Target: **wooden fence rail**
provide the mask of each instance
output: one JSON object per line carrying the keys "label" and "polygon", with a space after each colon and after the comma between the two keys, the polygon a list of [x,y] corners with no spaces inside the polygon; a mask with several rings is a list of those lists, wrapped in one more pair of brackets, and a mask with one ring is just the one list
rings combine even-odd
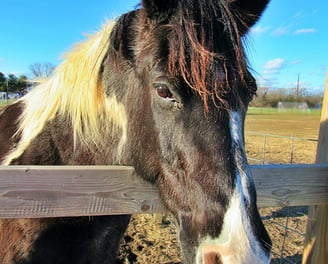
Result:
{"label": "wooden fence rail", "polygon": [[[29,218],[48,217],[105,215],[147,213],[159,212],[163,210],[156,187],[144,181],[136,175],[133,167],[109,166],[0,166],[0,218]],[[258,207],[309,205],[328,204],[328,164],[319,165],[257,165],[251,166],[258,194]]]}

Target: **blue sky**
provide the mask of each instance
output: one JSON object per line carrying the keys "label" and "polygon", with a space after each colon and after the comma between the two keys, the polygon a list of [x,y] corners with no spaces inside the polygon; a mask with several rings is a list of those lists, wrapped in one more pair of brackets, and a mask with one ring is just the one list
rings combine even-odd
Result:
{"label": "blue sky", "polygon": [[326,74],[328,67],[328,36],[327,32],[328,20],[328,2],[324,0],[311,1],[301,0],[273,0],[270,4],[259,23],[253,28],[249,38],[251,47],[248,52],[251,64],[258,74],[257,76],[260,85],[265,85],[270,87],[285,88],[291,88],[296,87],[298,76],[300,77],[300,86],[312,92],[323,91],[325,86]]}
{"label": "blue sky", "polygon": [[[295,88],[300,75],[300,86],[305,88],[309,92],[322,92],[325,86],[326,74],[328,67],[328,36],[327,32],[328,20],[328,1],[322,0],[313,1],[303,0],[272,0],[261,20],[251,31],[248,38],[247,52],[251,66],[260,85],[268,86],[272,89],[279,88]],[[84,34],[94,32],[100,29],[102,23],[134,8],[140,2],[136,0],[92,0],[69,1],[65,0],[50,1],[42,0],[3,0],[1,4],[0,27],[0,71],[7,74],[12,73],[17,75],[24,74],[29,74],[29,65],[39,62],[50,62],[56,65],[60,64],[60,55],[68,51],[73,44],[84,39]]]}

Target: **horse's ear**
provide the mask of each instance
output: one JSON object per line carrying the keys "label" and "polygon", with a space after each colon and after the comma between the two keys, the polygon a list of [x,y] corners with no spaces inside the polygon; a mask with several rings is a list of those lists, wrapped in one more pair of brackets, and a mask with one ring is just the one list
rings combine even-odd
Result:
{"label": "horse's ear", "polygon": [[142,3],[143,9],[144,7],[147,12],[147,14],[149,18],[154,19],[161,17],[165,17],[169,15],[177,8],[179,0],[164,0],[166,1],[160,0],[143,0]]}
{"label": "horse's ear", "polygon": [[261,16],[264,11],[270,0],[228,0],[231,9],[235,15],[235,16],[237,20],[239,30],[241,34],[246,34],[251,27],[256,23]]}

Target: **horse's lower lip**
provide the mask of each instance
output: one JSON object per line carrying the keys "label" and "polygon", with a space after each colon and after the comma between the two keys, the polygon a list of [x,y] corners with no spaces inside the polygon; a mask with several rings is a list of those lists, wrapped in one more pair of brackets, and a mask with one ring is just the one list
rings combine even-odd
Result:
{"label": "horse's lower lip", "polygon": [[222,264],[221,258],[219,254],[216,252],[210,252],[203,255],[203,263],[206,264]]}
{"label": "horse's lower lip", "polygon": [[202,252],[203,264],[221,264],[223,263],[220,255],[218,252],[217,246],[215,246],[207,245],[202,248]]}

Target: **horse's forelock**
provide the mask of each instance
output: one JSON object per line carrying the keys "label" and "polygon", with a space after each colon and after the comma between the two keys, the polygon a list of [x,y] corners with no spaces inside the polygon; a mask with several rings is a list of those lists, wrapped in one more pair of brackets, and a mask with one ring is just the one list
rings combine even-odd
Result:
{"label": "horse's forelock", "polygon": [[248,77],[247,65],[243,47],[237,24],[231,11],[226,1],[182,1],[188,7],[181,4],[175,16],[172,20],[171,34],[168,39],[169,43],[169,49],[168,68],[171,76],[182,76],[184,80],[192,89],[198,93],[204,102],[206,110],[208,107],[209,100],[213,99],[215,105],[221,104],[226,105],[226,100],[227,94],[233,94],[239,101],[235,83],[241,83],[243,87]]}

